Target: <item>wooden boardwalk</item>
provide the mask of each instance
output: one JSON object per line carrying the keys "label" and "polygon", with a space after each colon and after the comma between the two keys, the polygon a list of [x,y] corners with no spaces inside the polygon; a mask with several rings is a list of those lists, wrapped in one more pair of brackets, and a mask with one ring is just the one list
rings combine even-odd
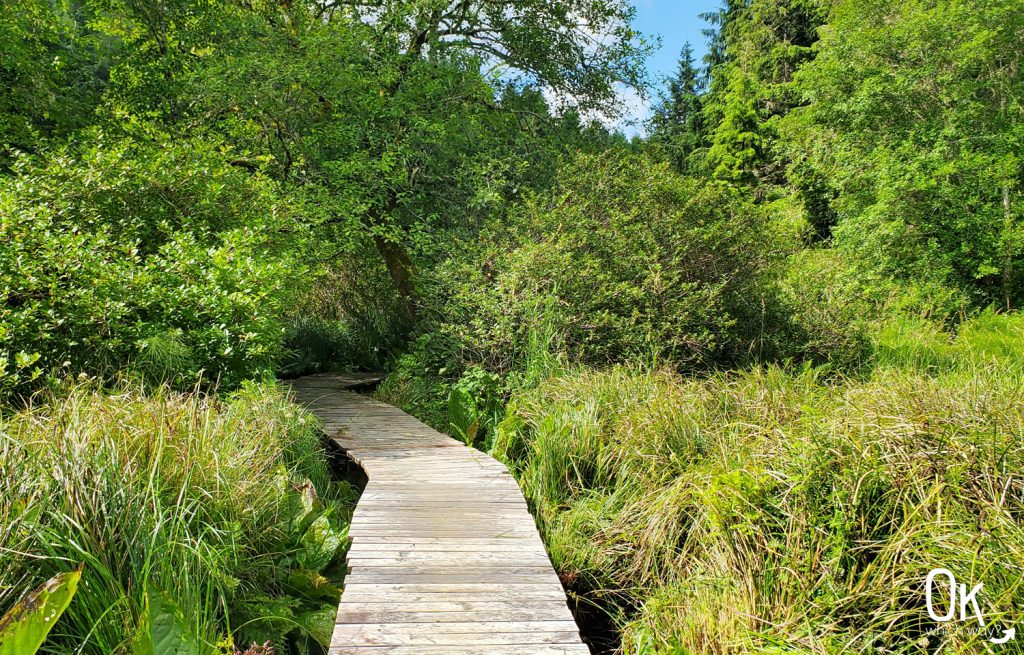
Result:
{"label": "wooden boardwalk", "polygon": [[353,383],[351,376],[324,374],[302,378],[291,383],[296,399],[310,408],[324,422],[328,435],[361,466],[369,480],[355,511],[350,531],[349,568],[330,650],[331,655],[584,655],[590,652],[581,639],[562,589],[516,482],[503,465],[492,458],[430,428],[396,408],[347,390]]}

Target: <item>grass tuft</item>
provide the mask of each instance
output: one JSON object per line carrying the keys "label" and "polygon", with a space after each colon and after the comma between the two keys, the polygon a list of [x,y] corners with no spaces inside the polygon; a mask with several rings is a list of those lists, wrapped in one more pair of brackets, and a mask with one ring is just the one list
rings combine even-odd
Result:
{"label": "grass tuft", "polygon": [[128,653],[146,611],[147,599],[166,598],[179,610],[201,653],[218,653],[265,642],[279,655],[323,632],[313,618],[336,603],[343,553],[333,537],[342,534],[349,506],[346,488],[332,483],[316,424],[272,386],[247,385],[224,400],[203,394],[178,394],[163,388],[151,394],[127,386],[111,393],[79,385],[65,396],[45,399],[27,410],[5,417],[0,425],[0,610],[12,605],[23,592],[56,573],[85,562],[81,589],[44,646],[46,652]]}
{"label": "grass tuft", "polygon": [[603,370],[569,369],[513,396],[494,449],[511,466],[536,512],[554,563],[565,576],[583,584],[601,605],[609,606],[622,632],[622,652],[633,654],[769,652],[783,653],[980,652],[989,638],[960,624],[938,633],[925,608],[924,580],[931,568],[946,567],[962,582],[984,583],[981,603],[987,625],[1010,627],[1024,601],[1024,424],[1024,369],[1020,361],[1024,318],[987,315],[961,326],[957,338],[910,321],[888,328],[877,337],[875,369],[860,379],[838,379],[825,369],[770,366],[694,379],[663,370],[620,366]]}

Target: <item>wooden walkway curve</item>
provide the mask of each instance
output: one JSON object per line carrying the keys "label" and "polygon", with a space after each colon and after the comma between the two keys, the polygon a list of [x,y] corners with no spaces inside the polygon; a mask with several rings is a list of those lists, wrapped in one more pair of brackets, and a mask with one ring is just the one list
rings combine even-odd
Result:
{"label": "wooden walkway curve", "polygon": [[330,650],[331,655],[582,655],[590,652],[581,639],[561,585],[548,558],[518,486],[502,463],[434,430],[396,408],[350,391],[353,376],[323,373],[291,382],[296,400],[305,405],[324,422],[328,435],[362,467],[369,480],[356,508],[350,531],[349,568]]}

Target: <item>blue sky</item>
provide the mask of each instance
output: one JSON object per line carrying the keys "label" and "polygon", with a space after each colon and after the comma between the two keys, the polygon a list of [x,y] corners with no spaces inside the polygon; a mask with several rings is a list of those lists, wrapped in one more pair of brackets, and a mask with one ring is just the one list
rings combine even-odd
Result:
{"label": "blue sky", "polygon": [[[660,44],[648,59],[647,67],[655,89],[660,87],[660,79],[674,73],[681,48],[685,42],[690,41],[694,49],[695,57],[699,60],[706,51],[705,39],[701,32],[707,25],[698,17],[702,13],[713,10],[721,6],[721,0],[632,0],[637,10],[634,27],[647,36],[660,37]],[[652,98],[642,100],[632,93],[626,92],[623,97],[628,107],[629,119],[642,120],[649,115]],[[628,135],[636,134],[637,128],[623,124],[621,128]]]}

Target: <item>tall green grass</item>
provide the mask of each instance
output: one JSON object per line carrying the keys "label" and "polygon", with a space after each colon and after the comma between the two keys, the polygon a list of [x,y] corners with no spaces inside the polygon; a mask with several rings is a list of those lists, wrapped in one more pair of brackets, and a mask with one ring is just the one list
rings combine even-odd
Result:
{"label": "tall green grass", "polygon": [[905,317],[891,320],[883,324],[873,338],[873,361],[875,368],[909,369],[934,374],[946,372],[994,369],[1019,370],[1024,367],[1024,317],[1020,314],[1000,314],[988,310],[969,320],[958,325],[953,333],[945,331],[938,324],[926,320]]}
{"label": "tall green grass", "polygon": [[130,653],[138,631],[157,605],[179,612],[197,654],[230,652],[268,641],[275,654],[323,652],[318,643],[329,640],[343,567],[343,535],[352,493],[343,485],[332,482],[316,424],[274,387],[249,385],[225,399],[198,393],[180,394],[161,389],[149,394],[133,388],[105,392],[82,386],[2,419],[0,426],[0,612],[47,577],[85,563],[80,590],[44,645],[45,653]]}
{"label": "tall green grass", "polygon": [[[960,326],[957,337],[908,320],[876,334],[874,370],[856,379],[838,380],[826,369],[769,366],[693,379],[662,370],[622,366],[601,370],[568,368],[512,396],[494,451],[512,467],[536,513],[555,566],[612,612],[622,632],[622,652],[634,655],[693,653],[965,653],[986,651],[988,637],[959,624],[940,632],[925,610],[924,580],[931,568],[946,567],[970,587],[984,583],[980,601],[988,627],[1014,625],[1024,604],[1024,367],[1024,317],[987,314]],[[1016,640],[1000,652],[1023,652]]]}

